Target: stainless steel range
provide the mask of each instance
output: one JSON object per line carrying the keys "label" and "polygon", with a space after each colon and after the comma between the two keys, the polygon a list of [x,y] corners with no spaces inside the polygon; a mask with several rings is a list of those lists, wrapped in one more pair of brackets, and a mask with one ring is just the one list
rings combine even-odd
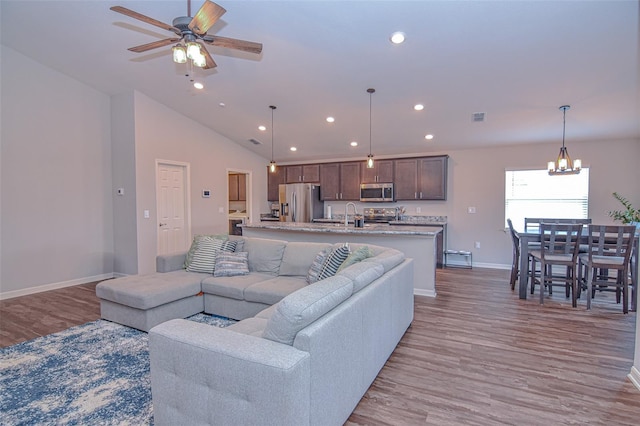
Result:
{"label": "stainless steel range", "polygon": [[393,208],[364,208],[364,212],[363,215],[365,223],[387,223],[398,220],[399,216],[400,208],[395,207]]}

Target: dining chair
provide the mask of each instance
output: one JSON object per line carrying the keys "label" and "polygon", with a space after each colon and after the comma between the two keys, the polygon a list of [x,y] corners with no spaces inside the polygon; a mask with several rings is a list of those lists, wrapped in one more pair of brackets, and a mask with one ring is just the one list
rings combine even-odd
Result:
{"label": "dining chair", "polygon": [[[561,285],[565,287],[566,297],[572,296],[572,306],[577,308],[577,281],[576,276],[579,245],[583,224],[555,223],[540,222],[540,248],[530,251],[531,259],[531,271],[536,271],[536,263],[540,262],[540,275],[531,274],[531,293],[534,294],[536,284],[540,284],[540,304],[544,304],[544,289],[549,288],[549,294],[552,294],[552,287]],[[562,274],[554,274],[553,266],[560,266],[566,268],[566,272]]]}
{"label": "dining chair", "polygon": [[507,222],[509,229],[513,247],[512,266],[511,271],[510,282],[511,290],[514,290],[516,282],[519,276],[520,250],[520,239],[519,234],[515,230],[512,223],[511,219],[507,219]]}
{"label": "dining chair", "polygon": [[[620,304],[620,297],[622,292],[623,313],[628,313],[629,299],[629,286],[630,260],[634,242],[635,226],[603,225],[589,225],[588,236],[588,252],[579,255],[580,264],[585,266],[585,278],[587,298],[587,309],[591,309],[591,300],[595,295],[596,290],[601,291],[616,291],[616,302]],[[610,270],[616,270],[616,275],[610,274]],[[638,290],[633,288],[634,292]]]}
{"label": "dining chair", "polygon": [[525,223],[524,232],[538,232],[542,222],[548,223],[569,224],[577,224],[588,225],[592,223],[592,219],[588,218],[583,218],[579,219],[575,218],[525,218]]}

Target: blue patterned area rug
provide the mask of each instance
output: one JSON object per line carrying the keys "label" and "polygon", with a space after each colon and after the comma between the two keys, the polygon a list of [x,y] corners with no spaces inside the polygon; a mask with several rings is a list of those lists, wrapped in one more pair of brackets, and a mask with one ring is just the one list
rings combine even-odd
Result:
{"label": "blue patterned area rug", "polygon": [[[60,425],[64,424],[137,425],[148,425],[153,424],[147,333],[104,320],[97,320],[64,331],[0,349],[0,425]],[[226,318],[202,314],[198,314],[187,319],[220,327],[225,327],[237,322]]]}

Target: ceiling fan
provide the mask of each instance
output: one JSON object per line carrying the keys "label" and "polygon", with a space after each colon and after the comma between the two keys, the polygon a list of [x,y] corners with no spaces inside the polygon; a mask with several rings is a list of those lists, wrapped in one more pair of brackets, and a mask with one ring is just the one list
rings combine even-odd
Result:
{"label": "ceiling fan", "polygon": [[208,35],[207,32],[227,10],[210,0],[205,1],[194,17],[191,17],[191,1],[187,0],[187,16],[178,17],[173,20],[172,26],[121,6],[114,6],[109,9],[144,22],[175,33],[179,37],[173,37],[129,48],[128,50],[139,53],[176,43],[172,49],[174,62],[185,63],[189,58],[195,65],[205,69],[215,68],[217,65],[205,47],[202,42],[215,46],[233,49],[259,54],[262,50],[262,44],[243,40],[218,36]]}

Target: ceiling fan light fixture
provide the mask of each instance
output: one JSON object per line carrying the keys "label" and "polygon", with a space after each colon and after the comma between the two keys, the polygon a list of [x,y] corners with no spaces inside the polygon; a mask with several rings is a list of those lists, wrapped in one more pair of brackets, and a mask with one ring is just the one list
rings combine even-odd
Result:
{"label": "ceiling fan light fixture", "polygon": [[191,41],[186,43],[187,49],[187,58],[194,60],[199,56],[203,56],[201,52],[199,43]]}
{"label": "ceiling fan light fixture", "polygon": [[202,68],[206,66],[206,57],[200,53],[193,58],[193,64],[199,67]]}
{"label": "ceiling fan light fixture", "polygon": [[185,49],[181,44],[177,44],[172,48],[173,56],[173,61],[176,63],[186,63],[187,59],[187,57]]}

